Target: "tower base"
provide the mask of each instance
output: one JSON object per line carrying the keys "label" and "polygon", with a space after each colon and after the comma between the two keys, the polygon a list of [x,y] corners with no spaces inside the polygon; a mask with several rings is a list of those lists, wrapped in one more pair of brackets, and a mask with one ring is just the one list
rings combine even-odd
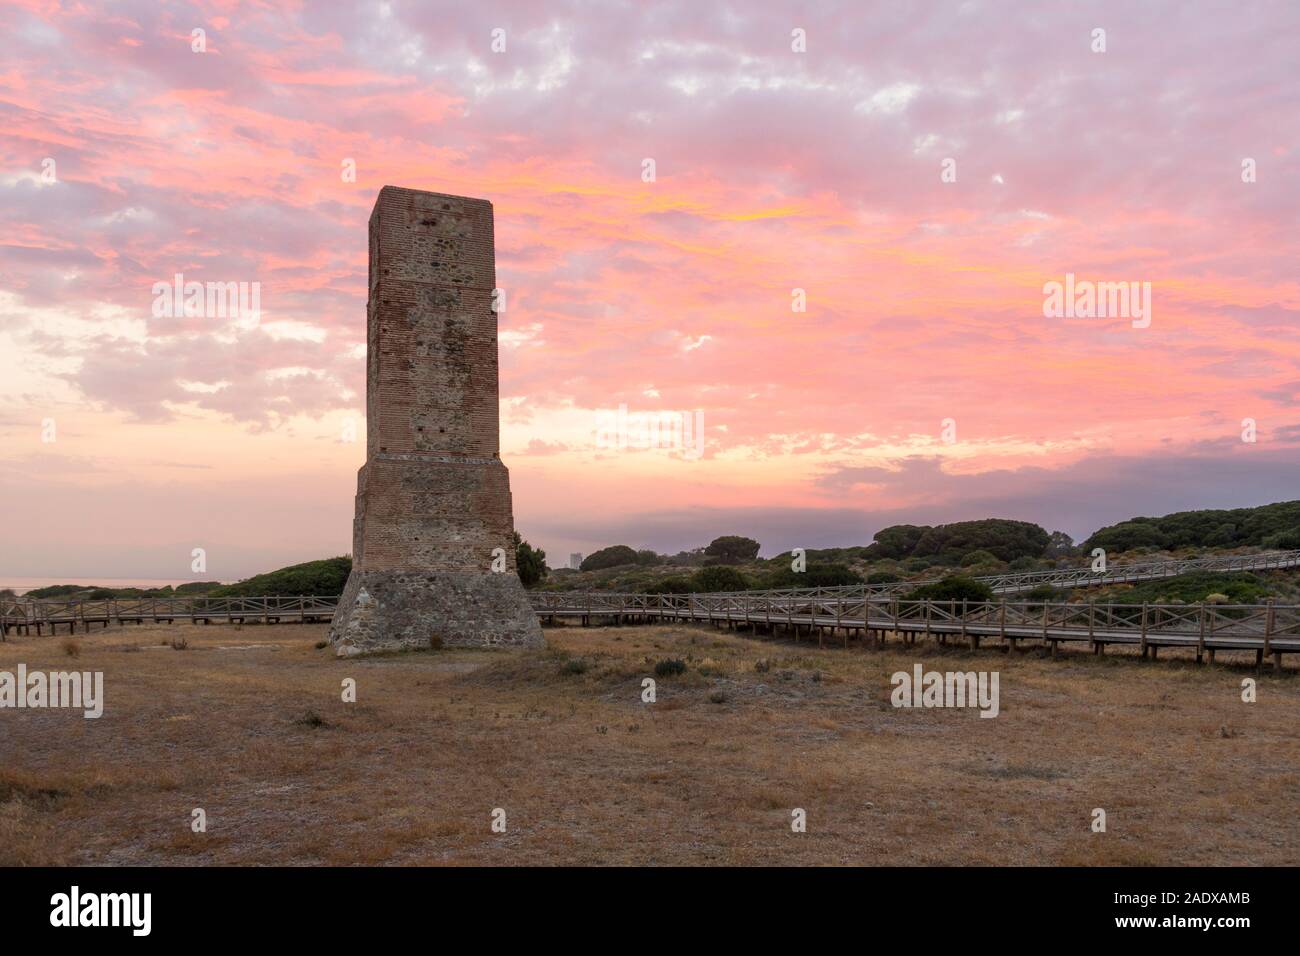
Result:
{"label": "tower base", "polygon": [[461,646],[539,648],[545,646],[540,623],[515,572],[388,570],[352,570],[330,629],[330,640],[340,657],[376,652]]}

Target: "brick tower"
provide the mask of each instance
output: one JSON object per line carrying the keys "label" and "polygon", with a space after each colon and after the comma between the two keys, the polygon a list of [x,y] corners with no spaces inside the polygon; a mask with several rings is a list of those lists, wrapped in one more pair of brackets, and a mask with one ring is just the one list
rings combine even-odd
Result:
{"label": "brick tower", "polygon": [[507,470],[499,458],[497,319],[492,302],[495,285],[493,210],[489,201],[386,186],[381,190],[369,221],[369,275],[367,315],[367,457],[358,475],[352,569],[329,635],[340,656],[376,651],[460,645],[543,646],[541,629],[516,573],[511,499]]}

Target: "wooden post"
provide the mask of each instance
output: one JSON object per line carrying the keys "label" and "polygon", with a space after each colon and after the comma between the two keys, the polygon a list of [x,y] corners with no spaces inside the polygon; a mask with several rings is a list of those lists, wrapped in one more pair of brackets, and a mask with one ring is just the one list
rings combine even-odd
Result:
{"label": "wooden post", "polygon": [[1198,620],[1198,633],[1199,631],[1196,659],[1198,664],[1203,663],[1203,657],[1205,650],[1206,610],[1204,602],[1202,602],[1199,609]]}
{"label": "wooden post", "polygon": [[1265,622],[1265,628],[1262,653],[1267,656],[1271,651],[1271,641],[1274,625],[1274,599],[1270,598],[1267,603],[1266,617]]}
{"label": "wooden post", "polygon": [[1145,600],[1142,606],[1141,629],[1140,643],[1141,655],[1144,659],[1148,657],[1147,626],[1148,605]]}

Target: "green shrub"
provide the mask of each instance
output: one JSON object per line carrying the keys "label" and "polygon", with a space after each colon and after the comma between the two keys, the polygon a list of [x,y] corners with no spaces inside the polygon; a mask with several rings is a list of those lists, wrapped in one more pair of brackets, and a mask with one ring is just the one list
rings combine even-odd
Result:
{"label": "green shrub", "polygon": [[644,593],[651,594],[685,594],[692,593],[694,589],[691,579],[680,576],[663,578],[651,584],[644,589]]}
{"label": "green shrub", "polygon": [[570,658],[565,661],[561,667],[561,673],[568,675],[579,675],[587,672],[590,666],[587,660],[583,658]]}
{"label": "green shrub", "polygon": [[973,602],[991,601],[993,597],[992,589],[988,584],[961,575],[951,575],[939,581],[916,588],[907,597],[914,599],[925,599],[937,601],[960,601],[964,599]]}
{"label": "green shrub", "polygon": [[538,583],[548,575],[549,571],[544,550],[532,547],[516,530],[513,536],[516,553],[516,569],[522,584],[526,587],[531,587]]}
{"label": "green shrub", "polygon": [[679,659],[662,659],[655,664],[654,668],[654,672],[657,677],[664,677],[677,676],[682,674],[686,671],[686,666],[685,662]]}
{"label": "green shrub", "polygon": [[849,586],[863,583],[862,579],[844,564],[831,563],[809,564],[804,572],[796,572],[787,566],[769,575],[764,586],[776,588],[804,588]]}
{"label": "green shrub", "polygon": [[748,582],[744,575],[734,567],[721,565],[702,568],[692,576],[693,591],[700,593],[737,591],[746,590],[749,586]]}
{"label": "green shrub", "polygon": [[252,577],[232,585],[220,587],[209,592],[209,596],[217,597],[266,596],[334,596],[342,593],[352,566],[352,558],[345,556],[303,563]]}

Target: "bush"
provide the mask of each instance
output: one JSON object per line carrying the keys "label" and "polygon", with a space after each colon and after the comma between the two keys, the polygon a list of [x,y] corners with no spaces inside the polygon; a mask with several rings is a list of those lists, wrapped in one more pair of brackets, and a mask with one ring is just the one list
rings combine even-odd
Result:
{"label": "bush", "polygon": [[1233,604],[1257,604],[1269,596],[1271,590],[1264,580],[1254,574],[1242,572],[1206,572],[1202,571],[1140,583],[1112,595],[1107,599],[1115,603],[1131,604],[1152,603],[1199,603],[1217,597]]}
{"label": "bush", "polygon": [[524,587],[531,587],[539,582],[548,575],[549,571],[544,550],[534,548],[516,531],[513,536],[516,553],[516,561],[517,573]]}
{"label": "bush", "polygon": [[720,565],[703,568],[696,572],[692,579],[692,590],[699,593],[739,591],[748,589],[748,580],[734,567]]}
{"label": "bush", "polygon": [[1300,549],[1300,529],[1291,529],[1274,534],[1264,538],[1262,544],[1265,548],[1280,550],[1295,550]]}
{"label": "bush", "polygon": [[589,668],[589,664],[585,658],[570,658],[564,662],[561,668],[561,673],[568,675],[579,675],[585,673]]}
{"label": "bush", "polygon": [[1027,600],[1037,602],[1045,602],[1054,600],[1062,596],[1058,590],[1049,584],[1042,584],[1033,588],[1024,595]]}
{"label": "bush", "polygon": [[866,583],[870,585],[875,584],[887,584],[900,582],[903,579],[898,575],[894,573],[886,571],[872,572],[866,578]]}
{"label": "bush", "polygon": [[980,549],[965,553],[960,560],[961,567],[969,567],[977,565],[995,564],[999,561],[990,551]]}
{"label": "bush", "polygon": [[342,593],[352,566],[351,557],[343,556],[299,564],[249,578],[235,584],[218,588],[209,593],[214,597],[267,596],[335,596]]}
{"label": "bush", "polygon": [[939,581],[916,588],[907,597],[914,599],[925,599],[939,601],[959,601],[964,599],[973,602],[984,602],[993,600],[993,592],[988,584],[961,575],[951,575]]}
{"label": "bush", "polygon": [[644,593],[651,594],[689,594],[694,590],[692,580],[685,577],[677,576],[664,578],[657,581],[645,588]]}
{"label": "bush", "polygon": [[796,572],[787,566],[769,575],[767,586],[775,588],[806,588],[847,586],[861,584],[863,580],[844,564],[809,564],[804,572]]}
{"label": "bush", "polygon": [[657,677],[662,677],[677,676],[682,674],[686,671],[686,666],[685,662],[679,659],[662,659],[655,664],[654,668],[654,672]]}

